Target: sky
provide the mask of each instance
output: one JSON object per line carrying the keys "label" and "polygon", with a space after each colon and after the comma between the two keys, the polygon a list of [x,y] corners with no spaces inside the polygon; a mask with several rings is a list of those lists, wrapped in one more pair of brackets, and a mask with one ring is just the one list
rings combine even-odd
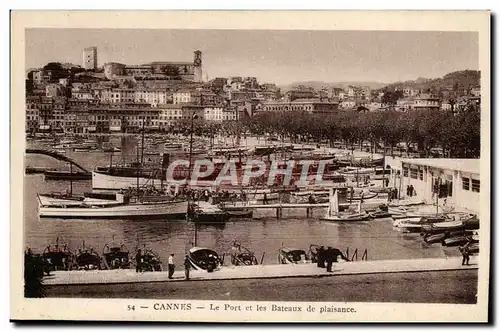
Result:
{"label": "sky", "polygon": [[344,31],[260,30],[184,30],[82,29],[26,29],[26,68],[39,68],[50,62],[67,62],[82,65],[82,51],[85,47],[97,46],[99,67],[108,62],[119,62],[127,64],[140,64],[156,61],[192,61],[194,50],[203,51],[203,76],[208,78],[236,76],[253,76],[258,78],[260,83],[268,82],[282,85],[300,81],[344,82],[372,81],[386,83],[415,79],[419,77],[436,78],[454,71],[468,69],[477,70],[479,66],[478,53],[478,34],[473,32]]}

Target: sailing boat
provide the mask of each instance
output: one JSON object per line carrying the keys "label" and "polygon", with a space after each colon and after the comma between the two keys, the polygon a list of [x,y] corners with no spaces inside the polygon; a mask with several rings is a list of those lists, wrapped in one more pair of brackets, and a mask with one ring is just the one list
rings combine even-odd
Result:
{"label": "sailing boat", "polygon": [[339,209],[338,194],[337,190],[333,191],[333,189],[330,189],[329,200],[329,205],[325,216],[320,220],[334,221],[338,221],[342,222],[347,221],[363,221],[371,219],[371,216],[367,213],[365,211],[361,212],[361,201],[358,202],[358,206],[357,211],[352,211],[340,212]]}

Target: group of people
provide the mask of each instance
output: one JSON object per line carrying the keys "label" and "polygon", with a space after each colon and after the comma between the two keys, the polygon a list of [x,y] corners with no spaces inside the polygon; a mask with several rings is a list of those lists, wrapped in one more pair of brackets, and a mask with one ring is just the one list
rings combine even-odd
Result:
{"label": "group of people", "polygon": [[388,193],[388,200],[390,203],[393,199],[394,200],[398,199],[398,193],[399,195],[398,189],[394,188],[390,188],[389,192]]}
{"label": "group of people", "polygon": [[[143,272],[144,263],[144,255],[140,248],[138,249],[136,253],[136,272],[138,273]],[[168,279],[173,279],[173,276],[175,272],[175,262],[174,258],[175,254],[171,253],[168,259]],[[191,264],[189,260],[188,255],[185,255],[184,263],[185,279],[189,281],[190,277]]]}
{"label": "group of people", "polygon": [[407,197],[411,197],[416,196],[416,192],[413,186],[413,184],[412,186],[411,184],[406,187],[406,195]]}
{"label": "group of people", "polygon": [[329,247],[325,249],[323,245],[317,249],[316,255],[314,258],[316,261],[317,267],[322,268],[326,268],[327,272],[332,272],[333,263],[338,262],[339,255],[343,260],[348,261],[350,260],[339,250],[340,249]]}

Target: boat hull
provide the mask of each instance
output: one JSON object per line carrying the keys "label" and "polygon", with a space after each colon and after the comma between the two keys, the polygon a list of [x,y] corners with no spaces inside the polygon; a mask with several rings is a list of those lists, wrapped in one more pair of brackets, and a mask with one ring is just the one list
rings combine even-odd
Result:
{"label": "boat hull", "polygon": [[142,177],[133,177],[113,176],[94,171],[92,171],[92,189],[110,190],[114,190],[127,189],[132,187],[136,187],[138,183],[140,187],[147,186],[153,186],[156,184],[159,188],[162,180]]}
{"label": "boat hull", "polygon": [[90,173],[78,172],[53,171],[52,171],[45,171],[44,174],[45,180],[90,180],[92,176],[91,175]]}
{"label": "boat hull", "polygon": [[69,218],[84,219],[143,219],[146,217],[174,219],[182,219],[186,217],[188,204],[187,201],[172,202],[157,204],[129,204],[113,206],[97,207],[70,207],[66,208],[58,207],[39,207],[39,216],[42,218],[61,218],[65,219]]}
{"label": "boat hull", "polygon": [[361,213],[363,214],[347,215],[344,216],[342,215],[326,216],[320,219],[325,221],[344,222],[350,222],[367,221],[373,218],[369,214],[365,213],[365,214]]}

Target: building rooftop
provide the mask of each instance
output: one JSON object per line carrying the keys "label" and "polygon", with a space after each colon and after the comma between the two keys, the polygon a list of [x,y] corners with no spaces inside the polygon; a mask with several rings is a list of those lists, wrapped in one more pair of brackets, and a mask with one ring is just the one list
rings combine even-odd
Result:
{"label": "building rooftop", "polygon": [[411,158],[409,159],[401,159],[402,162],[416,165],[427,166],[445,169],[460,171],[479,174],[481,166],[480,165],[480,159],[459,159],[437,158]]}

